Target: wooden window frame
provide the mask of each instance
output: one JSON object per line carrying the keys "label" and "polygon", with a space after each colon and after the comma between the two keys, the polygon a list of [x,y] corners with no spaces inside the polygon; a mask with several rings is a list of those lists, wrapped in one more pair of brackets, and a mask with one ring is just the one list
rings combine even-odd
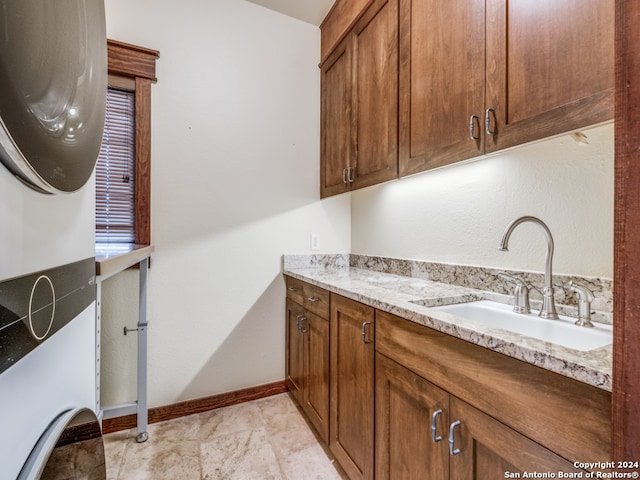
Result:
{"label": "wooden window frame", "polygon": [[107,44],[109,85],[135,91],[135,195],[134,199],[135,221],[135,244],[150,245],[151,241],[151,183],[150,178],[151,164],[151,84],[157,82],[155,67],[155,63],[159,55],[158,51],[108,39]]}

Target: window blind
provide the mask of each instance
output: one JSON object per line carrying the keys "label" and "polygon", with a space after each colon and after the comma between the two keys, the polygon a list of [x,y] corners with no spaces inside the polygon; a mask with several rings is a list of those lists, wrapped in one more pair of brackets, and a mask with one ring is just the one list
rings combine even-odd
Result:
{"label": "window blind", "polygon": [[121,90],[109,87],[107,94],[106,117],[103,139],[96,167],[96,243],[135,243],[135,176],[135,92]]}

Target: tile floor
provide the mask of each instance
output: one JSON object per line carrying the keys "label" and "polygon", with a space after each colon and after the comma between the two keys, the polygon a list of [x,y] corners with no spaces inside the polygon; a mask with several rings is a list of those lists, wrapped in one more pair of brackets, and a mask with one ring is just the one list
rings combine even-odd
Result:
{"label": "tile floor", "polygon": [[113,433],[104,436],[107,464],[107,480],[334,480],[343,480],[348,478],[320,443],[288,394],[283,394],[151,425],[148,429],[149,441],[139,444],[135,442],[136,429]]}

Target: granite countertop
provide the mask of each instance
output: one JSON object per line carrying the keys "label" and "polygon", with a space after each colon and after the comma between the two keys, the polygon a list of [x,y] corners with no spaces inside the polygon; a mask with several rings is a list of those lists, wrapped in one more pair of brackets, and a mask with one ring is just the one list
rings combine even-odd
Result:
{"label": "granite countertop", "polygon": [[[378,309],[504,354],[611,392],[612,345],[589,351],[579,351],[501,329],[494,328],[447,313],[429,308],[433,306],[476,300],[482,298],[507,303],[507,296],[475,289],[404,276],[345,266],[290,267],[285,265],[284,274],[307,282]],[[410,302],[421,299],[428,307]]]}

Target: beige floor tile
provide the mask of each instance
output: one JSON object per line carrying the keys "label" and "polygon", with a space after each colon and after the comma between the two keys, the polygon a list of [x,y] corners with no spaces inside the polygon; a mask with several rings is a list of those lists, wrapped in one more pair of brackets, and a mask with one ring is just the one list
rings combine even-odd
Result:
{"label": "beige floor tile", "polygon": [[156,443],[149,441],[140,444],[134,443],[128,446],[117,480],[201,480],[199,442],[191,440],[183,441],[177,439],[173,442],[160,442]]}
{"label": "beige floor tile", "polygon": [[216,437],[208,442],[204,442],[201,447],[203,470],[203,478],[207,480],[279,480],[284,478],[271,445],[268,440],[266,431],[262,428],[254,430],[248,430]]}
{"label": "beige floor tile", "polygon": [[222,408],[199,414],[199,438],[204,441],[214,436],[221,436],[260,428],[264,425],[261,416],[261,412],[253,402],[249,402]]}
{"label": "beige floor tile", "polygon": [[285,458],[280,461],[281,467],[287,480],[347,480],[346,475],[344,476],[337,470],[332,461],[328,458],[323,449],[318,443],[302,450],[295,451]]}
{"label": "beige floor tile", "polygon": [[149,440],[140,444],[135,442],[136,430],[112,433],[104,436],[107,461],[107,480],[335,480],[347,479],[340,468],[333,465],[331,456],[322,446],[296,405],[287,393],[169,421],[148,425]]}

